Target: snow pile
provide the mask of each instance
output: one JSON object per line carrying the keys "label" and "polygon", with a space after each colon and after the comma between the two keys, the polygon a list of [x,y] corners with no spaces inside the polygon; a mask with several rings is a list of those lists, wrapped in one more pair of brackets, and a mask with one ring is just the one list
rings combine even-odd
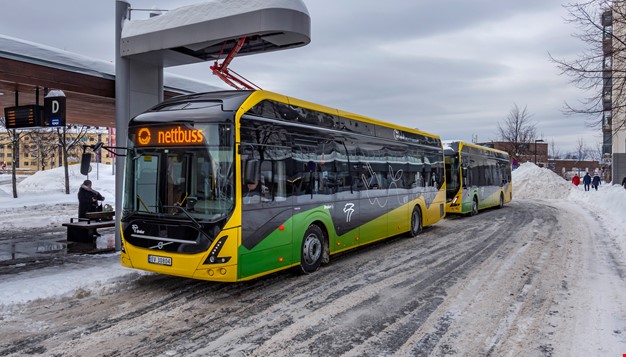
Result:
{"label": "snow pile", "polygon": [[[620,244],[626,250],[626,229],[623,225],[626,212],[626,191],[623,187],[619,185],[601,184],[598,191],[594,190],[592,187],[590,191],[584,191],[581,184],[578,188],[572,189],[569,198],[573,203],[588,209],[595,214],[592,220],[599,220],[601,225],[615,235],[615,237],[622,237]],[[622,226],[616,224],[618,221]]]}
{"label": "snow pile", "polygon": [[93,183],[93,188],[102,194],[106,198],[105,203],[115,206],[115,177],[112,173],[111,165],[92,164],[92,171],[88,176],[80,175],[80,165],[69,165],[69,178],[70,194],[65,194],[64,173],[65,168],[61,167],[43,171],[39,171],[32,175],[24,178],[17,185],[18,199],[13,199],[11,175],[0,175],[0,217],[4,213],[16,208],[23,209],[43,205],[78,204],[76,193],[85,179],[90,179]]}
{"label": "snow pile", "polygon": [[530,162],[521,164],[512,174],[513,192],[514,198],[531,199],[564,199],[568,197],[572,186],[570,182],[565,180],[549,169],[541,168]]}
{"label": "snow pile", "polygon": [[[39,171],[18,183],[17,187],[18,193],[25,192],[39,192],[43,191],[64,192],[65,190],[63,167],[47,170]],[[80,174],[80,165],[76,164],[77,165],[69,165],[68,170],[68,174],[70,183],[71,191],[77,191],[85,178],[86,177]]]}

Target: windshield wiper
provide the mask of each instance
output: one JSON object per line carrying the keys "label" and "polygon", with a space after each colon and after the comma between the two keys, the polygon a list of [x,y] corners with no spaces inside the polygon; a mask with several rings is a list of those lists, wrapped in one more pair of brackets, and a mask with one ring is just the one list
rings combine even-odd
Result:
{"label": "windshield wiper", "polygon": [[171,208],[180,209],[187,217],[191,219],[199,230],[201,230],[202,226],[184,207],[180,205],[176,205],[168,206],[165,205],[161,207],[168,209]]}

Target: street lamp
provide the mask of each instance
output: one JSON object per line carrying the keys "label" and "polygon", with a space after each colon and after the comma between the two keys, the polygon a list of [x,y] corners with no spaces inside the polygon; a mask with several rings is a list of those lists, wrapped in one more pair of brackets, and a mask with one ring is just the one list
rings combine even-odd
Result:
{"label": "street lamp", "polygon": [[535,155],[534,160],[535,166],[537,163],[537,143],[542,143],[545,141],[541,139],[537,139],[535,140],[534,141],[534,153]]}

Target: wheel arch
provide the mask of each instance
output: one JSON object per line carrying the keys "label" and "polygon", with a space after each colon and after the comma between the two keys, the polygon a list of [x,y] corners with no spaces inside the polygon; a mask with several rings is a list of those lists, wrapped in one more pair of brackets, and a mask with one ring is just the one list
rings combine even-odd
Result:
{"label": "wheel arch", "polygon": [[311,222],[307,227],[311,225],[317,225],[321,230],[323,234],[323,249],[322,264],[327,264],[330,260],[330,232],[328,228],[325,223],[321,220],[318,219]]}

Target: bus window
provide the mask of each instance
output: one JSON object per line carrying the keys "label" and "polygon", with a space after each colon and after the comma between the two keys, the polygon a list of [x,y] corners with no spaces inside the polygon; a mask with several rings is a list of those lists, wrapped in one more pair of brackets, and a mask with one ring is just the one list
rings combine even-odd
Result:
{"label": "bus window", "polygon": [[166,201],[165,205],[168,206],[180,205],[189,194],[188,185],[189,184],[187,168],[188,168],[188,158],[186,155],[174,154],[167,155],[166,163],[167,167],[166,190]]}

